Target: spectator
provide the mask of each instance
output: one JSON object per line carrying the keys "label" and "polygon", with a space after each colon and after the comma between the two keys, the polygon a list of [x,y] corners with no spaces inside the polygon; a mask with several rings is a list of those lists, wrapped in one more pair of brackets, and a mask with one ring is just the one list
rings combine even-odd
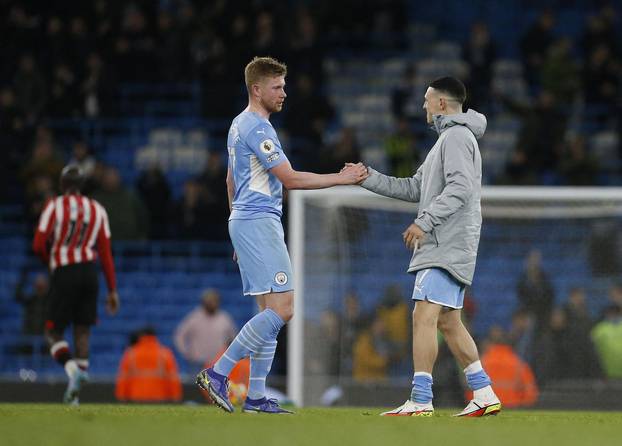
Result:
{"label": "spectator", "polygon": [[535,319],[535,331],[537,337],[548,324],[550,316],[555,299],[554,290],[547,276],[542,267],[542,257],[540,251],[536,250],[532,250],[527,256],[525,264],[525,269],[518,282],[517,287],[517,294],[519,306],[531,314]]}
{"label": "spectator", "polygon": [[206,205],[209,209],[211,217],[206,228],[206,238],[212,240],[220,241],[229,240],[228,228],[229,204],[225,185],[227,168],[222,159],[222,153],[219,151],[210,151],[208,157],[205,169],[198,179],[205,192]]}
{"label": "spectator", "polygon": [[305,356],[308,366],[308,370],[319,379],[338,376],[340,372],[340,322],[336,312],[329,310],[324,310],[320,316],[319,323],[308,322],[310,327],[309,336],[315,341],[307,345]]}
{"label": "spectator", "polygon": [[540,15],[537,20],[520,39],[520,48],[523,65],[523,72],[530,87],[536,87],[539,85],[541,72],[549,48],[553,42],[553,36],[552,32],[555,22],[554,14],[549,10],[545,10]]}
{"label": "spectator", "polygon": [[[495,391],[505,407],[509,408],[518,407],[526,407],[534,405],[538,398],[539,391],[532,370],[513,350],[507,342],[505,334],[502,328],[495,326],[491,328],[481,360],[483,365],[495,386]],[[470,400],[471,396],[467,394],[466,399]]]}
{"label": "spectator", "polygon": [[574,136],[564,143],[557,170],[563,178],[565,184],[580,186],[595,185],[598,172],[598,162],[593,155],[586,150],[585,145],[585,139],[581,136]]}
{"label": "spectator", "polygon": [[207,235],[207,229],[212,217],[206,200],[204,191],[197,180],[192,179],[185,182],[181,200],[175,205],[174,214],[176,217],[177,234],[180,238],[189,239],[204,239]]}
{"label": "spectator", "polygon": [[389,136],[385,142],[385,150],[390,166],[390,175],[398,177],[407,177],[412,176],[412,172],[416,170],[420,162],[420,157],[416,145],[416,139],[409,122],[405,117],[398,118],[395,132]]}
{"label": "spectator", "polygon": [[609,304],[618,307],[622,310],[622,283],[618,283],[614,285],[609,289],[608,296]]}
{"label": "spectator", "polygon": [[24,114],[27,125],[33,125],[37,123],[46,104],[47,98],[45,81],[38,71],[34,57],[30,54],[24,54],[19,61],[19,67],[14,78],[13,85],[18,109]]}
{"label": "spectator", "polygon": [[35,141],[33,149],[29,159],[21,171],[21,175],[28,197],[35,193],[35,180],[40,177],[47,177],[54,185],[57,182],[63,167],[63,162],[61,158],[54,149],[53,140],[51,136],[46,129],[41,129]]}
{"label": "spectator", "polygon": [[601,111],[592,117],[588,113],[587,119],[609,118],[608,114],[615,104],[620,92],[620,84],[619,73],[622,68],[620,62],[614,58],[610,48],[605,43],[597,46],[587,55],[582,74],[582,85],[585,102],[589,106],[606,106],[606,110]]}
{"label": "spectator", "polygon": [[129,402],[171,402],[180,401],[182,397],[182,388],[174,355],[170,349],[160,344],[152,328],[147,328],[142,330],[135,345],[130,346],[125,350],[120,363],[116,381],[115,397],[120,401]]}
{"label": "spectator", "polygon": [[359,143],[356,134],[356,129],[352,127],[343,127],[337,137],[336,142],[320,152],[320,165],[319,172],[326,173],[338,172],[347,162],[356,162],[361,159]]}
{"label": "spectator", "polygon": [[81,106],[82,114],[88,118],[95,118],[108,117],[115,114],[116,106],[116,99],[117,81],[110,70],[107,69],[106,65],[98,53],[91,53],[86,60],[85,67],[85,74],[81,86],[82,102]]}
{"label": "spectator", "polygon": [[203,366],[206,362],[210,363],[215,362],[217,355],[236,337],[236,326],[228,313],[220,309],[220,295],[215,289],[209,289],[203,292],[201,305],[188,314],[180,323],[174,333],[174,345],[182,356],[198,368]]}
{"label": "spectator", "polygon": [[586,25],[581,42],[582,44],[584,58],[587,58],[594,53],[595,49],[604,45],[612,56],[617,56],[618,48],[617,44],[618,39],[615,30],[615,12],[613,14],[604,9],[598,14],[593,15],[586,20]]}
{"label": "spectator", "polygon": [[171,215],[171,191],[167,180],[160,166],[154,164],[146,170],[142,172],[137,181],[137,189],[142,199],[145,204],[150,217],[150,238],[157,239],[166,239],[169,235],[169,219]]}
{"label": "spectator", "polygon": [[43,59],[43,63],[42,66],[51,67],[55,66],[66,57],[67,45],[67,40],[65,32],[65,26],[61,18],[57,15],[54,15],[48,18],[45,34],[45,42],[48,50],[42,55]]}
{"label": "spectator", "polygon": [[407,303],[403,296],[399,286],[395,285],[391,285],[386,288],[383,298],[376,313],[378,318],[382,320],[383,324],[386,328],[386,340],[389,351],[390,359],[390,365],[398,368],[396,372],[400,371],[400,368],[407,368],[410,363],[409,346],[409,341],[411,338],[410,316],[411,312]]}
{"label": "spectator", "polygon": [[16,287],[15,294],[16,301],[21,304],[24,308],[22,328],[22,333],[28,335],[42,336],[44,332],[45,317],[45,313],[47,301],[46,297],[49,289],[49,281],[46,274],[40,273],[35,276],[32,286],[32,290],[29,294],[24,290],[27,280],[27,272],[24,270]]}
{"label": "spectator", "polygon": [[519,309],[512,315],[512,322],[510,331],[508,335],[508,340],[517,354],[526,362],[533,367],[534,361],[535,333],[535,319],[533,314],[525,309]]}
{"label": "spectator", "polygon": [[470,108],[479,110],[486,107],[489,95],[492,77],[492,71],[496,56],[496,48],[490,37],[489,31],[487,25],[482,22],[477,22],[472,25],[469,41],[463,48],[463,58],[469,66],[468,84],[470,93],[469,104]]}
{"label": "spectator", "polygon": [[411,64],[406,67],[398,85],[393,90],[391,94],[391,106],[392,114],[394,119],[406,118],[412,124],[418,118],[421,113],[421,106],[418,99],[415,95],[416,89],[416,80],[417,74],[415,65]]}
{"label": "spectator", "polygon": [[76,101],[74,92],[77,86],[78,81],[76,75],[68,64],[60,62],[54,67],[52,78],[50,84],[50,96],[47,105],[47,116],[55,118],[78,117],[80,113],[79,105]]}
{"label": "spectator", "polygon": [[161,82],[178,82],[181,80],[188,80],[191,73],[190,64],[190,55],[188,49],[191,46],[177,25],[172,14],[166,11],[160,11],[157,18],[155,42],[157,49],[156,54],[157,66],[159,69],[158,77]]}
{"label": "spectator", "polygon": [[541,69],[541,84],[543,88],[551,93],[555,99],[555,103],[567,106],[572,104],[580,87],[580,73],[578,68],[571,55],[571,41],[567,38],[562,38],[553,42],[546,54],[546,58]]}
{"label": "spectator", "polygon": [[73,145],[72,156],[69,162],[69,164],[77,165],[81,169],[85,176],[86,182],[92,177],[96,164],[96,159],[92,154],[90,148],[85,140],[76,140]]}
{"label": "spectator", "polygon": [[356,381],[365,382],[382,380],[387,377],[387,373],[389,364],[389,349],[386,336],[386,328],[381,317],[377,317],[373,321],[370,327],[359,334],[354,346],[353,353],[353,377]]}
{"label": "spectator", "polygon": [[[512,99],[501,97],[500,99],[511,113],[521,117],[521,126],[515,151],[518,155],[508,167],[507,174],[513,180],[524,184],[525,175],[530,175],[538,180],[540,176],[553,170],[557,162],[557,153],[566,131],[566,116],[559,108],[552,93],[544,90],[540,94],[535,105],[528,105],[517,102]],[[515,175],[518,171],[523,177]]]}
{"label": "spectator", "polygon": [[48,200],[53,198],[56,193],[54,186],[50,178],[42,175],[33,179],[30,184],[30,191],[26,199],[26,214],[29,227],[35,227],[42,210],[45,204]]}
{"label": "spectator", "polygon": [[539,352],[536,355],[536,375],[540,383],[545,384],[552,380],[557,380],[567,378],[572,371],[568,368],[570,356],[576,354],[575,348],[568,336],[568,323],[565,312],[560,308],[555,308],[551,313],[550,322],[549,326],[545,328],[537,343]]}
{"label": "spectator", "polygon": [[117,239],[122,240],[138,240],[145,239],[148,233],[148,223],[147,212],[143,204],[133,192],[123,187],[119,173],[117,169],[112,167],[107,167],[103,174],[101,188],[92,193],[93,198],[100,202],[108,211],[111,230]]}
{"label": "spectator", "polygon": [[588,305],[586,301],[586,293],[584,289],[579,287],[575,287],[570,290],[568,299],[564,308],[568,326],[568,336],[573,344],[576,353],[571,358],[570,368],[572,369],[574,377],[579,378],[583,377],[588,378],[598,377],[602,375],[594,345],[590,337],[590,333],[594,325],[594,321],[589,311]]}
{"label": "spectator", "polygon": [[125,9],[122,19],[121,29],[116,42],[116,52],[117,54],[116,67],[121,69],[120,74],[122,81],[141,82],[152,79],[155,73],[154,64],[154,58],[155,42],[149,31],[147,18],[143,12],[136,5],[132,4]]}
{"label": "spectator", "polygon": [[368,324],[367,318],[361,314],[359,299],[355,292],[351,291],[344,296],[343,305],[343,313],[340,325],[340,341],[341,339],[340,356],[342,361],[341,370],[341,374],[347,376],[352,376],[353,366],[353,350],[359,335]]}
{"label": "spectator", "polygon": [[[310,157],[309,152],[314,153],[313,149],[322,145],[325,132],[328,124],[335,115],[334,108],[330,103],[321,93],[319,88],[310,76],[305,74],[297,75],[294,92],[287,101],[287,111],[284,120],[284,124],[292,139],[296,140],[296,145],[300,146],[299,153],[294,153],[294,156],[302,157],[306,155]],[[317,164],[317,152],[312,159],[306,160],[305,167],[311,169]]]}
{"label": "spectator", "polygon": [[314,85],[320,83],[323,77],[323,54],[317,39],[317,25],[311,13],[307,9],[302,9],[297,15],[297,26],[293,29],[294,35],[291,42],[290,52],[291,68],[292,75],[298,79],[302,76],[309,76]]}
{"label": "spectator", "polygon": [[591,336],[599,356],[601,365],[606,376],[611,379],[618,379],[622,378],[622,308],[616,305],[610,305],[605,311],[605,318],[594,327],[591,333]]}

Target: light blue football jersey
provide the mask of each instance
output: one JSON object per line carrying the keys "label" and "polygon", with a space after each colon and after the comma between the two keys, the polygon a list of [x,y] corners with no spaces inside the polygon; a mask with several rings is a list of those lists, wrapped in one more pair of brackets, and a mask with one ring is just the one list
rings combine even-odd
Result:
{"label": "light blue football jersey", "polygon": [[253,219],[271,217],[280,219],[282,215],[282,184],[269,170],[287,160],[275,130],[269,120],[249,111],[244,111],[234,119],[230,128],[227,142],[229,157],[229,166],[232,170],[235,186],[235,192],[232,205],[232,211],[229,219]]}

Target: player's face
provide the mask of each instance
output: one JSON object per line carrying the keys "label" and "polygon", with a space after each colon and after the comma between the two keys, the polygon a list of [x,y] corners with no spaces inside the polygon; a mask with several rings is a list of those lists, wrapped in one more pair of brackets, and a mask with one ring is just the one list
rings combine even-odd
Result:
{"label": "player's face", "polygon": [[281,111],[283,106],[284,101],[287,96],[284,89],[285,85],[285,76],[277,76],[279,77],[265,78],[260,84],[260,100],[262,105],[269,113],[273,113]]}
{"label": "player's face", "polygon": [[433,121],[433,116],[436,115],[441,114],[441,100],[440,96],[436,90],[430,87],[429,87],[426,92],[424,96],[424,102],[423,107],[426,111],[426,117],[427,123],[431,124]]}

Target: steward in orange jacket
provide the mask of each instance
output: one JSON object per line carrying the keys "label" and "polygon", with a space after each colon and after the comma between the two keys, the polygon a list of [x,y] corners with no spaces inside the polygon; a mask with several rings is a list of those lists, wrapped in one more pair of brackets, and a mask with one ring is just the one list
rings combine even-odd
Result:
{"label": "steward in orange jacket", "polygon": [[539,392],[532,370],[514,351],[511,346],[503,343],[491,343],[486,349],[484,354],[481,359],[482,364],[492,381],[495,392],[505,407],[517,407],[530,406],[536,403]]}
{"label": "steward in orange jacket", "polygon": [[182,390],[175,358],[171,350],[159,343],[152,329],[145,329],[139,337],[136,344],[127,348],[122,357],[117,377],[115,395],[118,400],[136,402],[154,402],[179,401],[182,397]]}

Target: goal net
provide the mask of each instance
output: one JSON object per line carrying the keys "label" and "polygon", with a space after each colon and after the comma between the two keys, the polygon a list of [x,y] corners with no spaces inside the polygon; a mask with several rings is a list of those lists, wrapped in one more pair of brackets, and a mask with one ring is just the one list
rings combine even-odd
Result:
{"label": "goal net", "polygon": [[[382,197],[358,187],[340,187],[318,191],[294,191],[289,196],[289,244],[295,275],[296,297],[295,315],[289,328],[288,357],[288,393],[298,405],[343,404],[386,404],[382,396],[405,399],[412,374],[411,323],[413,276],[406,273],[411,254],[402,241],[402,233],[416,216],[417,208],[415,204]],[[587,358],[598,351],[589,352],[593,327],[608,306],[622,269],[622,190],[618,188],[484,187],[482,198],[483,224],[474,283],[468,290],[463,313],[482,353],[489,343],[501,342],[511,345],[515,351],[533,370],[540,389],[540,398],[548,399],[546,388],[560,397],[562,378],[579,379],[606,375],[604,370],[569,370],[562,357],[553,365],[549,350],[564,351],[559,345],[559,329],[577,336],[574,324],[582,323],[583,338],[574,342],[577,350]],[[440,342],[441,346],[435,373],[435,395],[448,391],[458,404],[463,398],[459,370]],[[585,319],[577,322],[573,311],[583,308]],[[570,305],[572,309],[560,316],[560,311]],[[544,275],[527,273],[539,269]]]}

